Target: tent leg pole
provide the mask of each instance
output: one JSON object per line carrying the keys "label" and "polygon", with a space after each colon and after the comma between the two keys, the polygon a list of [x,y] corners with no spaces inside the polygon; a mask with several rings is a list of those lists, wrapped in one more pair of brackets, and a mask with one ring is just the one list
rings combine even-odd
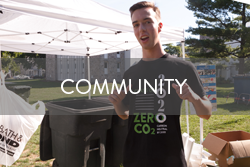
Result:
{"label": "tent leg pole", "polygon": [[[185,104],[186,116],[187,130],[187,134],[189,135],[189,115],[188,106],[188,102],[189,101],[185,100]],[[185,61],[185,42],[183,41],[181,42],[182,46],[182,56]]]}
{"label": "tent leg pole", "polygon": [[[88,80],[91,84],[90,75],[90,57],[88,54],[87,58],[88,64]],[[91,99],[91,88],[88,94],[88,99]]]}
{"label": "tent leg pole", "polygon": [[203,120],[204,119],[200,118],[200,144],[202,144],[203,140]]}
{"label": "tent leg pole", "polygon": [[[0,73],[2,72],[2,63],[1,60],[2,62],[1,57],[1,42],[0,44]],[[2,85],[1,76],[0,74],[0,85],[1,86]],[[5,149],[6,149],[6,148],[5,147]]]}
{"label": "tent leg pole", "polygon": [[2,70],[2,66],[1,57],[1,50],[2,52],[1,47],[1,42],[0,45],[0,72]]}
{"label": "tent leg pole", "polygon": [[189,117],[188,113],[189,115],[188,110],[188,102],[189,101],[185,100],[185,105],[186,113],[186,117],[187,129],[187,133],[189,136]]}

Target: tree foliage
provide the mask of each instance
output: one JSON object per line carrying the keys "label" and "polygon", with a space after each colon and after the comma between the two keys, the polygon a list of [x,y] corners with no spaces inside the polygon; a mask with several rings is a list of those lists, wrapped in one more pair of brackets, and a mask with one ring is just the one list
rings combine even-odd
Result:
{"label": "tree foliage", "polygon": [[[182,57],[183,55],[181,43],[177,43],[177,44],[176,46],[172,44],[164,44],[164,46],[166,46],[164,50],[171,55],[177,55],[177,57]],[[187,46],[185,46],[185,53],[187,53],[189,52],[189,47]],[[190,57],[186,54],[185,54],[185,57]]]}
{"label": "tree foliage", "polygon": [[18,62],[17,64],[13,57],[9,56],[10,55],[3,53],[5,54],[2,54],[1,62],[2,64],[2,68],[6,73],[10,72],[8,71],[11,70],[12,74],[15,75],[20,73],[20,67]]}
{"label": "tree foliage", "polygon": [[[195,13],[193,14],[197,19],[196,23],[199,27],[195,28],[190,27],[187,31],[195,35],[202,35],[208,38],[202,39],[198,39],[190,38],[185,41],[191,47],[195,49],[193,56],[199,57],[214,58],[222,58],[230,56],[234,56],[239,58],[240,64],[239,73],[244,73],[244,62],[245,58],[250,57],[250,28],[246,28],[246,23],[250,21],[250,5],[248,5],[230,0],[187,0],[188,5],[187,8]],[[234,43],[238,43],[238,47],[233,47],[229,45]]]}
{"label": "tree foliage", "polygon": [[16,63],[22,65],[24,69],[30,69],[36,65],[39,68],[45,69],[46,67],[46,55],[44,54],[25,53],[14,52],[10,52],[4,51],[3,50],[2,55],[7,55],[12,58],[14,58]]}
{"label": "tree foliage", "polygon": [[178,46],[174,46],[173,44],[167,44],[165,45],[166,47],[164,50],[171,55],[178,55],[176,56],[181,57],[182,53],[181,47],[177,45]]}

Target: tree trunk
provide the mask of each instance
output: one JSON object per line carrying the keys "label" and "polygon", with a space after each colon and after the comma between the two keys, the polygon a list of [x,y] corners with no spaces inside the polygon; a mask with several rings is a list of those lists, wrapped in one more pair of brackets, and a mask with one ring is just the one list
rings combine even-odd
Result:
{"label": "tree trunk", "polygon": [[239,58],[239,74],[244,74],[244,58]]}
{"label": "tree trunk", "polygon": [[[246,27],[246,6],[247,5],[243,4],[242,9],[242,26],[243,28]],[[244,74],[244,55],[240,55],[242,56],[239,58],[239,74]],[[242,34],[241,37],[241,44],[240,48],[242,52],[245,45],[246,41],[244,34]]]}

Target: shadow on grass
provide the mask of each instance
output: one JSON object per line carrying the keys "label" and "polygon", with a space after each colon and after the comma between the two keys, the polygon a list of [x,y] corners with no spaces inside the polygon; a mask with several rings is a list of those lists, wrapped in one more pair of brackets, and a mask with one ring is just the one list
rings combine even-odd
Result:
{"label": "shadow on grass", "polygon": [[241,122],[245,120],[249,120],[249,118],[247,117],[243,118],[233,119],[232,120],[225,122],[224,122],[218,125],[225,125],[226,126],[232,124],[236,124]]}
{"label": "shadow on grass", "polygon": [[217,90],[217,97],[225,97],[229,95],[230,97],[233,97],[235,95],[233,94],[228,95],[230,94],[228,93],[233,92],[233,89],[229,90]]}
{"label": "shadow on grass", "polygon": [[227,110],[231,113],[234,113],[234,111],[236,115],[239,114],[235,112],[239,112],[239,111],[244,113],[245,110],[246,114],[246,115],[250,115],[250,105],[241,104],[231,103],[226,103],[224,104],[219,104],[218,103],[217,108],[221,108],[225,110]]}

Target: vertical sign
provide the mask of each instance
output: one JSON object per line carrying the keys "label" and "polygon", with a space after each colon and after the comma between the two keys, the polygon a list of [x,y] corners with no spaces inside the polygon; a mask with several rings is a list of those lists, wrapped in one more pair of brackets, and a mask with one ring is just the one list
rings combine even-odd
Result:
{"label": "vertical sign", "polygon": [[[201,66],[196,66],[197,70],[198,73],[201,79],[206,95],[212,104],[212,111],[217,111],[217,102],[216,85],[216,72],[215,65],[199,65]],[[196,111],[195,111],[193,106],[190,102],[190,106],[191,114],[196,114]]]}
{"label": "vertical sign", "polygon": [[215,65],[203,65],[201,66],[197,66],[197,70],[203,84],[203,85],[206,95],[212,104],[212,111],[217,111],[217,103],[216,86],[216,70]]}
{"label": "vertical sign", "polygon": [[[212,111],[216,111],[217,109],[217,103],[216,86],[216,70],[215,65],[200,65],[202,66],[197,66],[197,71],[201,79],[205,92],[206,95],[212,104]],[[200,118],[200,144],[202,144],[203,140],[203,120],[204,119]],[[191,102],[190,104],[189,102],[190,110],[191,114],[196,114],[196,112],[194,107]]]}

